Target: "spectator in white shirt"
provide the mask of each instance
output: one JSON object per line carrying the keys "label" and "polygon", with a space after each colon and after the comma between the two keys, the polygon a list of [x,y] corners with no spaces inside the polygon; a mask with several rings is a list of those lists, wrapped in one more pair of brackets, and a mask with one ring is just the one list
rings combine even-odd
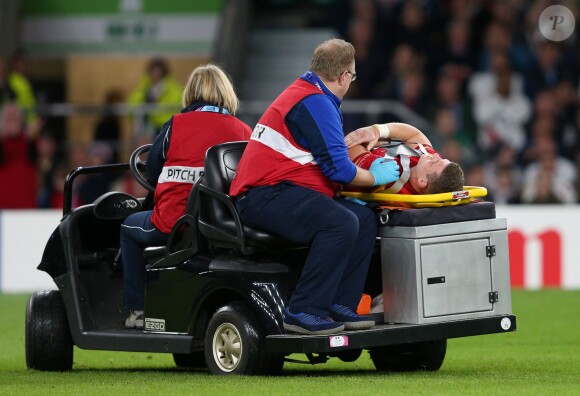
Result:
{"label": "spectator in white shirt", "polygon": [[553,139],[543,136],[535,141],[538,156],[538,160],[532,163],[525,168],[523,181],[522,198],[522,203],[556,203],[573,204],[577,202],[576,186],[577,170],[573,162],[557,154],[557,147]]}
{"label": "spectator in white shirt", "polygon": [[496,63],[505,62],[504,66],[496,68],[497,72],[488,82],[494,84],[492,89],[482,86],[480,90],[474,92],[474,118],[478,126],[477,142],[483,153],[489,154],[500,144],[506,144],[518,153],[523,148],[526,142],[525,125],[531,115],[531,103],[514,82],[513,75],[505,54],[499,53],[494,55]]}

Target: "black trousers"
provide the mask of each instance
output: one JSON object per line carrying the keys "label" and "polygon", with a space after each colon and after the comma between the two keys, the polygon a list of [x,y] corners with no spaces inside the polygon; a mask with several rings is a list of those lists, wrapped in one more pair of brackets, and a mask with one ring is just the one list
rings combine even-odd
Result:
{"label": "black trousers", "polygon": [[356,309],[362,294],[377,234],[377,219],[374,212],[367,207],[342,198],[330,198],[314,190],[298,186],[288,182],[283,182],[274,186],[264,186],[253,188],[237,200],[236,204],[242,221],[246,224],[272,233],[291,241],[312,246],[288,307],[292,313],[304,312],[324,317],[328,316],[331,304],[336,303]]}

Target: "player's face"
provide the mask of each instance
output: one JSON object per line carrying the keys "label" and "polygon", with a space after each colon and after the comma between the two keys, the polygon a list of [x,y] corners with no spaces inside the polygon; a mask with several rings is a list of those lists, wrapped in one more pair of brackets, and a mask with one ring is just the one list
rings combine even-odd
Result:
{"label": "player's face", "polygon": [[437,154],[430,154],[421,156],[417,165],[425,175],[437,174],[437,175],[441,173],[446,166],[451,162],[447,159],[443,159]]}

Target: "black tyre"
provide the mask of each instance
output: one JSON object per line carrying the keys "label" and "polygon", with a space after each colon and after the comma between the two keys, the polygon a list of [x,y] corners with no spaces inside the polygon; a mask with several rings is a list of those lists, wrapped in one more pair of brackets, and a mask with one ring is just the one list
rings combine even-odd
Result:
{"label": "black tyre", "polygon": [[177,367],[184,368],[188,368],[197,369],[206,367],[205,360],[205,355],[203,351],[197,351],[190,354],[184,354],[174,353],[173,356],[174,361]]}
{"label": "black tyre", "polygon": [[424,342],[373,348],[369,350],[370,356],[377,370],[398,372],[407,371],[435,371],[439,370],[443,363],[446,354],[447,340],[437,340]]}
{"label": "black tyre", "polygon": [[64,371],[71,370],[73,361],[73,344],[70,333],[65,307],[60,292],[56,291],[40,291],[32,294],[28,301],[26,310],[25,339],[26,363],[28,368],[45,371]]}
{"label": "black tyre", "polygon": [[284,356],[279,354],[271,354],[264,351],[265,335],[261,325],[247,304],[242,302],[233,302],[218,309],[209,321],[205,338],[205,355],[207,366],[211,373],[223,375],[274,375],[281,372],[284,361]]}

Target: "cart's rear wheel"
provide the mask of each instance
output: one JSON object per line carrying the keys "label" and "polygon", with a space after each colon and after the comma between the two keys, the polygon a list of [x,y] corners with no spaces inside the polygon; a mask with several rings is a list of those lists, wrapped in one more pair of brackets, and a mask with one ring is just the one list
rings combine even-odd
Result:
{"label": "cart's rear wheel", "polygon": [[208,368],[213,374],[230,375],[234,374],[253,375],[270,375],[277,374],[281,371],[284,360],[284,355],[265,353],[264,348],[265,334],[260,323],[252,312],[248,305],[242,302],[233,302],[218,309],[209,321],[205,338],[205,355]]}
{"label": "cart's rear wheel", "polygon": [[442,365],[446,354],[447,340],[436,340],[424,342],[389,346],[373,348],[369,350],[370,357],[378,371],[392,371],[396,372],[407,371],[417,371],[421,370],[428,371],[437,371]]}
{"label": "cart's rear wheel", "polygon": [[66,371],[72,369],[73,357],[73,344],[70,333],[65,307],[60,292],[52,290],[36,292],[32,294],[28,301],[26,309],[25,338],[26,363],[28,368],[46,371]]}
{"label": "cart's rear wheel", "polygon": [[173,357],[174,361],[177,367],[183,368],[187,368],[198,369],[206,367],[205,360],[205,356],[203,351],[197,351],[190,354],[173,353]]}

